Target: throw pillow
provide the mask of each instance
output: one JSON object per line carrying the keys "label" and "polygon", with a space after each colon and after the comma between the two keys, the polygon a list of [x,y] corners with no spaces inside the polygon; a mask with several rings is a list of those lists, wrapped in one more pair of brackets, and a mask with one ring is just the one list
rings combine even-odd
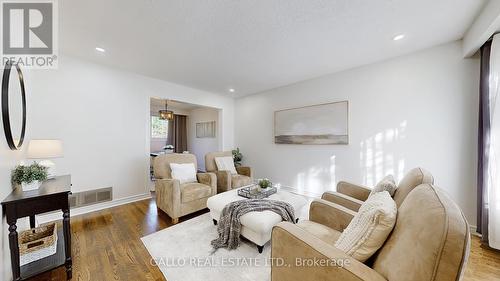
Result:
{"label": "throw pillow", "polygon": [[234,163],[233,158],[229,156],[225,156],[227,157],[215,157],[215,160],[217,168],[220,171],[228,171],[232,174],[237,174],[237,172]]}
{"label": "throw pillow", "polygon": [[387,191],[383,191],[374,194],[367,199],[362,205],[357,213],[335,243],[335,247],[363,263],[372,256],[385,242],[392,230],[395,224],[397,215],[397,208],[395,202]]}
{"label": "throw pillow", "polygon": [[393,196],[397,188],[393,175],[389,175],[385,177],[372,189],[371,193],[370,191],[370,196],[378,192],[387,191],[388,191],[391,197]]}
{"label": "throw pillow", "polygon": [[196,174],[196,170],[194,165],[193,163],[181,164],[174,163],[170,163],[171,173],[173,179],[175,179],[179,180],[182,185],[184,183],[197,182]]}

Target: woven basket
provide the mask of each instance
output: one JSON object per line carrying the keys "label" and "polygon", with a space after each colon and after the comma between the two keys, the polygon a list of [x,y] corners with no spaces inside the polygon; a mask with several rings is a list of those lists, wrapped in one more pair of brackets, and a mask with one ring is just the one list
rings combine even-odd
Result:
{"label": "woven basket", "polygon": [[55,254],[57,249],[57,228],[55,222],[47,225],[24,231],[20,232],[18,239],[20,259],[20,264],[21,266],[49,256]]}

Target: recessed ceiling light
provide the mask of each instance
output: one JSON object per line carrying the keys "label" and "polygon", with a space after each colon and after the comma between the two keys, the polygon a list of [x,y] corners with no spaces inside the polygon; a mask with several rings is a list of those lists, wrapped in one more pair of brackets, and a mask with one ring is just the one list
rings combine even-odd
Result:
{"label": "recessed ceiling light", "polygon": [[229,92],[234,93],[235,91],[235,89],[231,88],[230,87]]}
{"label": "recessed ceiling light", "polygon": [[105,53],[107,51],[105,49],[98,47],[96,47],[95,50],[102,53]]}
{"label": "recessed ceiling light", "polygon": [[405,34],[399,34],[393,37],[394,42],[395,41],[398,41],[403,39],[405,38]]}

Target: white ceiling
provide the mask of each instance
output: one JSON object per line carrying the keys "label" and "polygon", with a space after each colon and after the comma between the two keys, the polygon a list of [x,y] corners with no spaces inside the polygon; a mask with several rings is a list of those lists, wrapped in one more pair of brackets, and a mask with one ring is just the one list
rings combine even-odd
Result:
{"label": "white ceiling", "polygon": [[[225,95],[242,96],[401,55],[462,38],[464,34],[484,5],[485,0],[238,0],[69,0],[59,1],[60,17],[60,48],[62,53],[73,55],[97,62],[180,84]],[[406,38],[400,41],[393,41],[391,37],[400,33],[406,34]],[[102,54],[95,51],[96,46],[106,49],[106,53]],[[228,88],[236,88],[236,93],[229,93]]]}

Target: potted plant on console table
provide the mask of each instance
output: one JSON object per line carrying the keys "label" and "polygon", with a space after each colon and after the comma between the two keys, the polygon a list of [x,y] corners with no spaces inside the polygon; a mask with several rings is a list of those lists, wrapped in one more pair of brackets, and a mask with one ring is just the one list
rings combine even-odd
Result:
{"label": "potted plant on console table", "polygon": [[35,190],[39,188],[44,180],[46,180],[48,175],[47,167],[41,165],[36,162],[28,166],[23,165],[19,165],[12,171],[11,178],[12,184],[17,188],[21,187],[23,191]]}

